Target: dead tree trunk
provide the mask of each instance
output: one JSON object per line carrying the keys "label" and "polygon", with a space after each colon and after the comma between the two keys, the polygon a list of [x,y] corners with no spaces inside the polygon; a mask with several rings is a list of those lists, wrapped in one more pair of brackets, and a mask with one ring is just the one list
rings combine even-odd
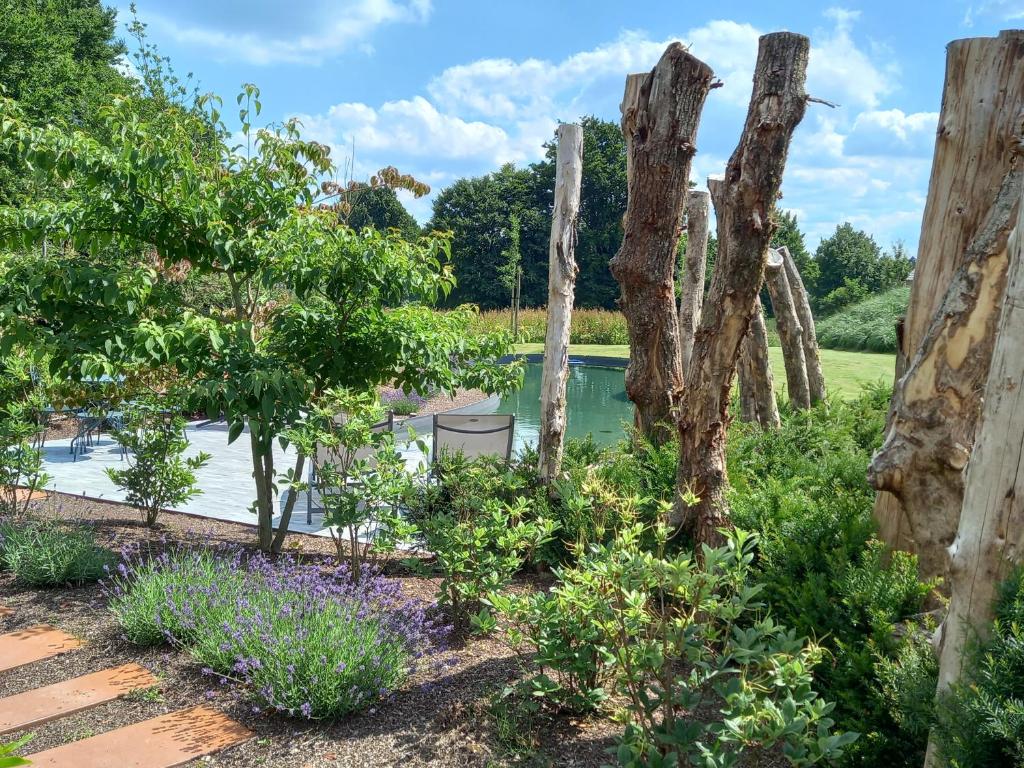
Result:
{"label": "dead tree trunk", "polygon": [[782,255],[788,282],[801,328],[810,399],[812,405],[824,400],[826,396],[826,386],[821,364],[814,319],[810,304],[809,297],[794,259],[786,246],[781,246],[778,250]]}
{"label": "dead tree trunk", "polygon": [[[1024,98],[1024,31],[1003,31],[998,37],[956,40],[947,47],[947,65],[932,170],[901,351],[912,369],[940,306],[952,296],[947,291],[957,270],[979,254],[973,247],[1016,156],[1020,139],[1020,111]],[[884,466],[902,466],[901,475],[931,471],[929,459],[913,455],[934,450],[916,448],[895,436],[914,427],[907,422],[902,430],[895,421],[907,418],[905,398],[918,403],[941,397],[948,405],[943,415],[919,413],[922,419],[937,418],[926,441],[933,446],[942,432],[948,458],[954,464],[966,461],[973,443],[979,386],[969,395],[957,385],[951,390],[943,372],[926,373],[937,359],[934,350],[923,358],[910,386],[899,382],[895,389],[885,453],[888,458],[880,463],[875,512],[881,538],[892,548],[916,552],[929,562],[924,572],[941,574],[946,557],[942,550],[952,541],[962,500],[962,485],[958,470],[939,457],[938,472],[953,481],[946,494],[923,500],[911,510],[905,500],[915,492],[910,486],[897,494],[885,492],[902,480],[884,475]],[[956,358],[966,352],[964,345],[973,346],[974,332],[965,325],[957,337],[952,368],[962,368],[966,361]],[[932,520],[918,519],[921,508],[940,503],[935,516],[947,521],[931,532]],[[991,338],[981,356],[985,371],[976,371],[976,381],[985,382]],[[948,329],[954,331],[967,318],[963,316]],[[893,456],[901,443],[904,458]],[[990,309],[998,314],[998,298]],[[978,328],[979,316],[969,326]],[[987,329],[994,329],[994,317]],[[976,288],[989,278],[981,278]]]}
{"label": "dead tree trunk", "polygon": [[767,330],[760,299],[757,297],[747,333],[742,343],[738,364],[738,373],[741,410],[741,420],[756,423],[765,429],[777,429],[781,423],[774,388],[774,379],[768,355]]}
{"label": "dead tree trunk", "polygon": [[808,409],[811,403],[802,326],[799,319],[784,263],[784,255],[771,248],[766,264],[765,284],[772,302],[783,356],[787,382],[787,389],[790,405],[797,409]]}
{"label": "dead tree trunk", "polygon": [[719,529],[729,522],[724,493],[726,488],[725,441],[731,387],[741,343],[746,334],[764,276],[764,265],[773,229],[770,215],[779,192],[791,135],[806,111],[807,97],[804,88],[810,43],[805,36],[786,32],[761,36],[750,105],[740,143],[727,164],[721,207],[716,205],[718,244],[715,270],[696,337],[686,388],[678,413],[680,444],[678,487],[691,490],[699,496],[699,502],[690,508],[677,501],[673,520],[686,528],[698,542],[715,544],[723,541]]}
{"label": "dead tree trunk", "polygon": [[[953,543],[950,576],[952,592],[943,631],[938,687],[940,695],[961,676],[965,648],[970,637],[987,637],[992,619],[992,609],[998,586],[1021,561],[1024,550],[1024,387],[1024,206],[1019,206],[1015,231],[1009,242],[1009,274],[984,399],[984,406],[977,438],[966,473],[964,498],[957,534]],[[926,765],[938,767],[941,763],[931,742]]]}
{"label": "dead tree trunk", "polygon": [[634,103],[630,102],[632,89],[628,80],[623,108],[622,127],[628,143],[628,199],[622,246],[609,265],[622,290],[621,308],[627,322],[631,355],[625,376],[626,392],[636,407],[636,424],[640,433],[659,444],[670,438],[672,411],[683,384],[674,283],[675,265],[699,117],[713,78],[712,70],[677,42],[669,46],[652,72],[645,76]]}
{"label": "dead tree trunk", "polygon": [[681,280],[681,294],[679,316],[679,331],[682,366],[684,377],[688,368],[692,352],[694,336],[699,323],[703,301],[709,231],[709,212],[710,196],[708,192],[697,190],[689,190],[687,197],[686,209],[687,219],[687,237],[684,269]]}
{"label": "dead tree trunk", "polygon": [[577,268],[574,257],[582,178],[583,131],[579,125],[559,125],[557,133],[556,173],[549,253],[549,291],[547,311],[547,326],[541,388],[541,409],[542,419],[539,440],[539,457],[538,472],[543,483],[550,483],[557,475],[560,468],[566,424],[566,393],[571,316]]}

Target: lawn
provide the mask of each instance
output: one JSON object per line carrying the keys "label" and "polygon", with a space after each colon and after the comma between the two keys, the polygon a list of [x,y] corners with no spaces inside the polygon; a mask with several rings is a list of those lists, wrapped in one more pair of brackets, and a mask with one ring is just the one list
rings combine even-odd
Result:
{"label": "lawn", "polygon": [[[864,384],[881,381],[892,383],[895,366],[895,355],[879,353],[835,351],[822,349],[821,356],[823,369],[828,389],[844,397],[856,394]],[[628,358],[628,345],[570,345],[570,353],[576,355],[587,355]],[[777,388],[784,388],[785,380],[781,348],[770,346],[769,351]],[[543,343],[517,344],[516,351],[523,354],[539,353],[543,352]]]}

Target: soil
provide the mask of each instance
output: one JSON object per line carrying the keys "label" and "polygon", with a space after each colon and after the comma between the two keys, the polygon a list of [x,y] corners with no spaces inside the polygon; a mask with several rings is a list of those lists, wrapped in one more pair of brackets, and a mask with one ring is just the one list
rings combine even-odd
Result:
{"label": "soil", "polygon": [[[211,702],[255,732],[255,739],[219,754],[189,763],[237,768],[320,768],[326,766],[479,766],[526,765],[584,768],[606,764],[619,727],[607,719],[546,718],[529,729],[512,722],[510,730],[526,747],[515,752],[499,736],[488,702],[523,674],[516,656],[498,633],[489,638],[466,638],[452,643],[453,649],[434,656],[400,690],[361,713],[334,721],[303,721],[257,712],[234,684],[223,685],[202,674],[186,653],[167,647],[143,650],[122,639],[115,621],[105,608],[106,599],[101,585],[47,589],[24,588],[15,584],[9,574],[0,573],[0,600],[15,612],[0,621],[0,631],[7,632],[45,622],[87,640],[81,649],[7,673],[0,680],[0,697],[129,662],[141,663],[161,679],[158,687],[36,728],[29,750],[34,752],[204,702]],[[102,543],[117,549],[142,541],[157,547],[180,541],[252,545],[254,527],[164,512],[156,531],[142,528],[137,511],[125,505],[53,493],[49,500],[32,502],[34,514],[91,523]],[[404,574],[391,563],[388,573],[399,580],[410,596],[433,599],[437,582]],[[331,554],[334,546],[322,537],[290,534],[290,549],[299,553]],[[544,585],[543,577],[521,579],[513,589],[533,589]]]}

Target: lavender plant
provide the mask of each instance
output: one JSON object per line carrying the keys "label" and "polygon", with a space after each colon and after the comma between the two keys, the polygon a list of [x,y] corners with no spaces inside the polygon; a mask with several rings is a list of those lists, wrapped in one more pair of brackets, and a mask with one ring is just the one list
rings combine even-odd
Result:
{"label": "lavender plant", "polygon": [[166,640],[187,650],[207,673],[242,683],[259,705],[288,715],[310,719],[343,715],[368,705],[399,687],[424,654],[438,647],[434,641],[443,630],[427,617],[424,604],[404,597],[398,583],[369,572],[355,580],[346,567],[324,568],[287,559],[244,558],[241,553],[200,551],[169,554],[150,560],[133,558],[109,580],[110,606],[128,639],[145,645]]}

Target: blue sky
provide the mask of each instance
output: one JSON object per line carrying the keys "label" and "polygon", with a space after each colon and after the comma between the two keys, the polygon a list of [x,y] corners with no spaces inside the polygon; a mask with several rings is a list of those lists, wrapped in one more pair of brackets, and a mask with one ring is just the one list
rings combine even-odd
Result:
{"label": "blue sky", "polygon": [[[807,91],[840,107],[811,106],[794,139],[784,181],[782,206],[797,213],[812,248],[840,222],[849,221],[873,234],[884,248],[901,238],[914,255],[926,191],[944,71],[945,44],[956,38],[988,35],[1024,23],[1024,0],[901,2],[697,2],[656,0],[641,3],[601,0],[291,0],[139,0],[138,14],[149,26],[149,35],[180,73],[195,72],[202,90],[220,93],[228,104],[242,82],[254,82],[262,89],[263,117],[272,121],[300,115],[308,137],[329,143],[339,165],[355,150],[355,176],[361,178],[390,163],[430,184],[435,193],[460,176],[486,173],[509,161],[524,164],[540,158],[557,122],[592,114],[616,121],[625,74],[650,69],[670,41],[681,40],[713,68],[725,85],[709,95],[700,129],[693,177],[702,187],[706,176],[720,174],[737,141],[748,101],[758,34],[785,29],[810,35],[812,50]],[[429,217],[431,200],[405,201],[421,222]]]}

